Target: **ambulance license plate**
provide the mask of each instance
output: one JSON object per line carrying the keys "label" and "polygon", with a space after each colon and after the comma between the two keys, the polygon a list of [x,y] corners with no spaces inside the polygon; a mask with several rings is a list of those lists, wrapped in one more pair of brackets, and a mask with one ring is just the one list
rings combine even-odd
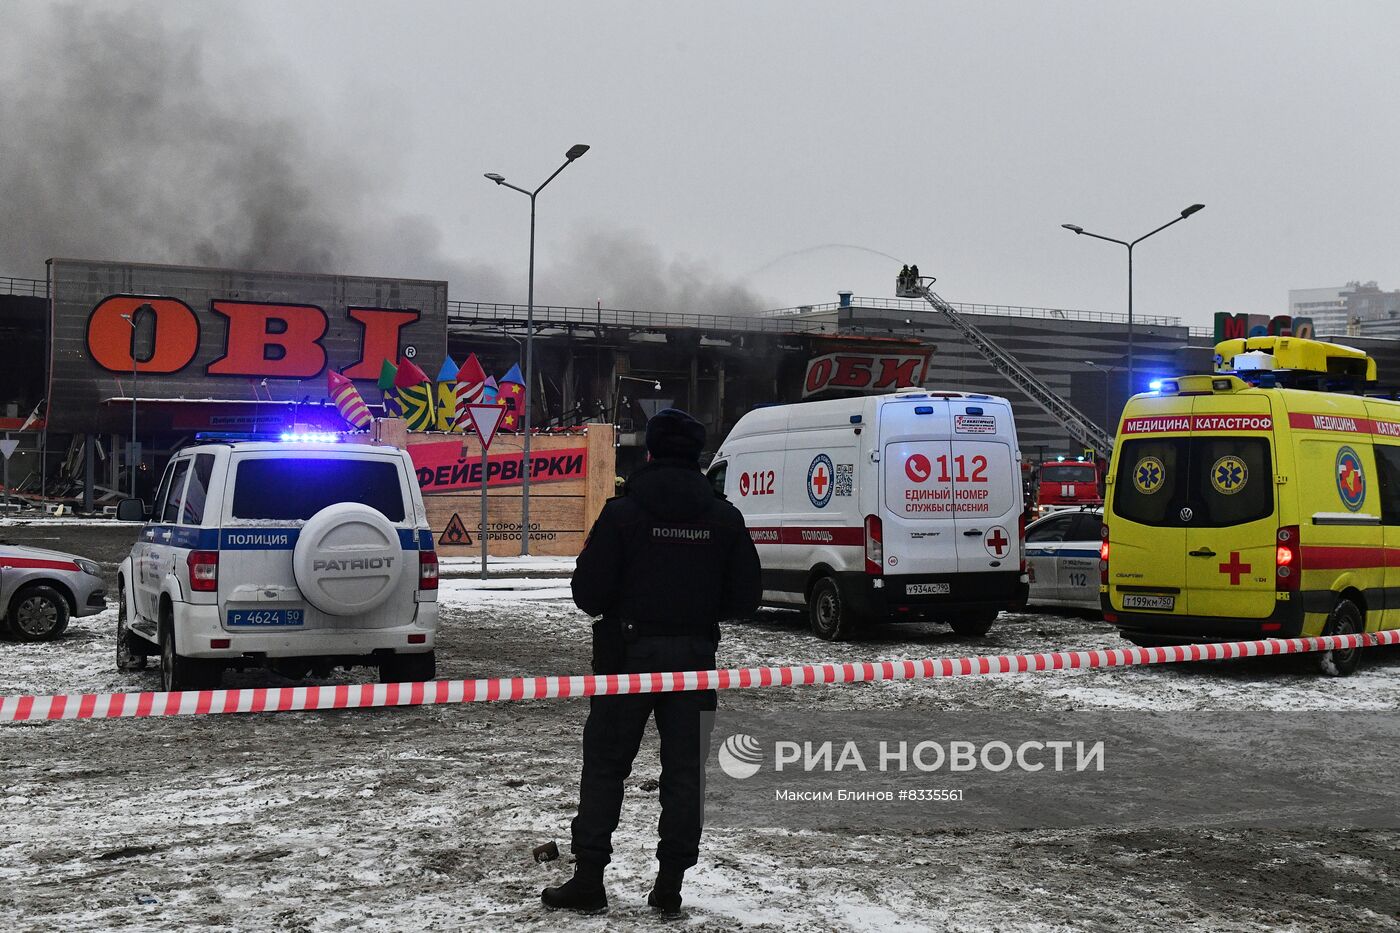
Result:
{"label": "ambulance license plate", "polygon": [[227,615],[227,625],[243,627],[277,627],[302,626],[304,621],[302,609],[229,609]]}
{"label": "ambulance license plate", "polygon": [[936,583],[911,583],[905,585],[905,593],[909,596],[932,595],[950,595],[950,584],[946,582],[938,582]]}
{"label": "ambulance license plate", "polygon": [[1175,600],[1175,595],[1151,595],[1130,594],[1122,596],[1123,609],[1145,609],[1169,611],[1174,610]]}

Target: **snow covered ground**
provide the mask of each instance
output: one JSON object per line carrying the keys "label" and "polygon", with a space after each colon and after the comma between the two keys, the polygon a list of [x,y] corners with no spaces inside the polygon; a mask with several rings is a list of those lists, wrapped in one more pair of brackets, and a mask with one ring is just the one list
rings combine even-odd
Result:
{"label": "snow covered ground", "polygon": [[[608,884],[614,907],[606,919],[549,914],[538,905],[539,889],[568,876],[568,822],[575,806],[584,700],[366,711],[0,726],[0,917],[6,930],[176,930],[281,931],[515,929],[640,930],[659,926],[643,904],[654,866],[657,764],[654,736],[649,737],[631,779]],[[847,929],[1030,930],[1184,929],[1201,931],[1400,929],[1400,833],[1309,828],[1277,832],[1192,827],[1168,831],[1107,830],[850,834],[711,829],[686,889],[688,917],[676,927],[694,931]],[[1318,679],[1301,660],[1283,659],[952,680],[728,692],[720,700],[729,708],[803,711],[820,709],[1035,710],[1086,709],[1400,709],[1400,651],[1384,651],[1350,679]],[[568,601],[567,578],[444,579],[439,675],[446,678],[586,671],[588,622]],[[835,645],[813,639],[796,613],[767,612],[751,624],[729,627],[720,653],[722,666],[901,658],[1115,646],[1117,637],[1098,621],[1048,614],[1004,615],[987,639],[966,641],[935,625],[881,626],[859,641]],[[74,622],[67,637],[51,646],[0,642],[0,694],[154,689],[155,673],[118,674],[112,664],[113,611]],[[553,838],[566,857],[541,866],[531,862],[530,849]],[[230,687],[285,683],[270,674],[248,672],[228,677]],[[339,675],[333,682],[363,682],[367,671]]]}

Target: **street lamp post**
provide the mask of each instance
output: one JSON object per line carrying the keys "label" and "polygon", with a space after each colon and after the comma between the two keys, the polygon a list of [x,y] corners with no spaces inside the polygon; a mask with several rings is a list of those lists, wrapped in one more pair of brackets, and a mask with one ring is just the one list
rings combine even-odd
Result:
{"label": "street lamp post", "polygon": [[533,309],[536,209],[536,196],[572,162],[584,155],[590,147],[584,144],[576,144],[566,151],[566,161],[542,183],[532,191],[509,183],[499,173],[486,173],[485,177],[497,184],[525,194],[531,199],[528,279],[526,357],[525,377],[526,381],[522,475],[522,517],[521,556],[529,556],[529,511],[530,481],[532,472],[531,455],[531,419],[533,384],[533,354],[534,328]]}
{"label": "street lamp post", "polygon": [[131,498],[136,498],[137,471],[135,462],[137,446],[137,373],[136,339],[137,327],[133,312],[119,315],[132,327],[131,353],[133,361],[132,378],[131,435],[130,448],[128,454],[128,467],[130,471],[130,491]]}
{"label": "street lamp post", "polygon": [[1134,246],[1155,234],[1203,209],[1205,204],[1193,204],[1182,210],[1177,217],[1132,241],[1126,241],[1090,232],[1077,225],[1063,223],[1061,226],[1079,235],[1084,235],[1125,246],[1128,252],[1128,321],[1127,332],[1128,344],[1126,365],[1129,395],[1133,395],[1134,383],[1134,340],[1133,317],[1133,275],[1132,256]]}

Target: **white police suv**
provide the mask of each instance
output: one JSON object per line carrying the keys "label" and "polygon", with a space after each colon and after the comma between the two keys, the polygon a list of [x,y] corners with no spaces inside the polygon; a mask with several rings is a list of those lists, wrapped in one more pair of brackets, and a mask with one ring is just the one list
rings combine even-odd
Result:
{"label": "white police suv", "polygon": [[161,480],[151,510],[134,498],[119,504],[119,519],[147,520],[128,558],[119,566],[116,665],[123,670],[143,669],[149,655],[159,655],[164,690],[218,688],[224,669],[265,665],[286,676],[326,675],[335,666],[376,665],[384,682],[430,680],[435,672],[438,566],[419,488],[408,453],[391,447],[335,443],[332,435],[309,444],[294,441],[210,443],[184,449],[171,460]]}

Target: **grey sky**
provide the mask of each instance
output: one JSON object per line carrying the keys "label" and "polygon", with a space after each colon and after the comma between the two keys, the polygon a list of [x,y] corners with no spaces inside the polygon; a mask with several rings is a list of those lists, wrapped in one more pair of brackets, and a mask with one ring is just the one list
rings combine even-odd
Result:
{"label": "grey sky", "polygon": [[[834,300],[837,289],[889,295],[899,263],[859,249],[810,249],[843,243],[917,262],[949,300],[1120,310],[1126,305],[1126,251],[1061,230],[1063,222],[1132,240],[1199,200],[1208,208],[1136,249],[1136,310],[1206,324],[1215,310],[1284,313],[1287,289],[1373,279],[1400,288],[1395,114],[1400,6],[1381,3],[458,3],[253,0],[235,5],[108,5],[131,12],[134,35],[170,29],[219,104],[246,118],[272,161],[278,142],[256,128],[263,115],[290,120],[288,150],[307,167],[308,198],[327,202],[325,224],[355,226],[332,271],[446,276],[456,297],[524,301],[529,201],[482,178],[490,170],[526,187],[544,180],[576,141],[594,147],[541,194],[537,282],[541,301],[723,311],[748,303],[781,306]],[[53,5],[22,1],[0,7],[0,33],[26,36],[27,54],[59,40],[39,26]],[[222,148],[250,144],[247,126],[224,136],[205,124],[184,151],[207,162]],[[39,274],[26,251],[56,251],[15,237],[0,241],[0,274]],[[214,238],[229,225],[227,204],[190,207]],[[96,151],[107,172],[141,174],[144,168]],[[104,255],[96,258],[192,260],[167,248],[164,255]],[[108,76],[116,90],[132,80],[117,66]],[[6,126],[31,96],[11,97]],[[43,203],[65,196],[61,185],[45,191]]]}

